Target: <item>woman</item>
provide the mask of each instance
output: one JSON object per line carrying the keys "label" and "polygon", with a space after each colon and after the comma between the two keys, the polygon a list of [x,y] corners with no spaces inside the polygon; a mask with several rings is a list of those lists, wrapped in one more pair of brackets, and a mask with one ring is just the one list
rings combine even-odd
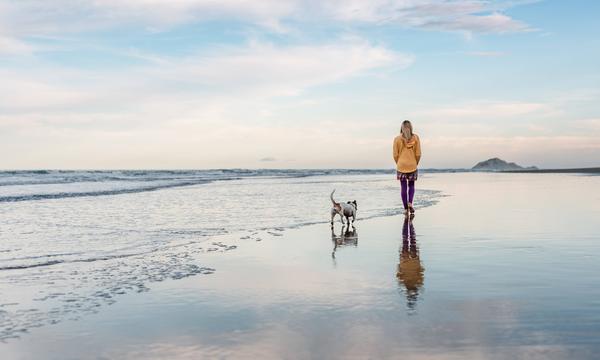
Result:
{"label": "woman", "polygon": [[407,120],[402,122],[401,130],[401,134],[394,139],[393,152],[394,160],[397,166],[397,178],[401,183],[401,195],[406,215],[414,213],[413,201],[415,189],[415,182],[418,176],[418,172],[417,167],[421,157],[420,141],[418,136],[413,133],[412,124]]}

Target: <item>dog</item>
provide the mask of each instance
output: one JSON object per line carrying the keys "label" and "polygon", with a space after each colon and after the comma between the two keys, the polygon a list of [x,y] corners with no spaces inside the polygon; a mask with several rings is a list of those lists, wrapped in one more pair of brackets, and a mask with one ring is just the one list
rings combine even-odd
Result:
{"label": "dog", "polygon": [[333,226],[335,214],[339,214],[341,219],[342,224],[344,224],[344,216],[346,219],[346,223],[350,226],[350,217],[352,217],[352,226],[356,218],[357,208],[357,204],[356,200],[350,201],[346,203],[339,203],[334,200],[333,196],[335,188],[330,195],[330,198],[333,204],[331,211],[331,226]]}

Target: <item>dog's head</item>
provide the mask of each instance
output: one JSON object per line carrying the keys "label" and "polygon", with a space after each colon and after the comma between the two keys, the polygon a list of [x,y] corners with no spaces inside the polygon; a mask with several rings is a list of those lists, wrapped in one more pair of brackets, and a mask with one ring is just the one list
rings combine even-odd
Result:
{"label": "dog's head", "polygon": [[357,210],[357,204],[356,200],[352,200],[354,201],[349,201],[346,203],[353,205],[356,210]]}

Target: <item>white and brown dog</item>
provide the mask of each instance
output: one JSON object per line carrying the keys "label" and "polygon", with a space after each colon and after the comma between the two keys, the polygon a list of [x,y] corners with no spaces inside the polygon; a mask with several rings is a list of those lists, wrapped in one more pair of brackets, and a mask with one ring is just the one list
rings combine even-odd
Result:
{"label": "white and brown dog", "polygon": [[331,224],[333,227],[334,218],[336,214],[339,214],[341,219],[342,224],[344,224],[344,218],[345,216],[347,221],[346,223],[350,226],[350,217],[352,217],[352,225],[356,219],[357,208],[357,204],[356,200],[350,201],[346,203],[338,203],[332,198],[335,191],[335,188],[330,195],[330,198],[333,204],[331,211]]}

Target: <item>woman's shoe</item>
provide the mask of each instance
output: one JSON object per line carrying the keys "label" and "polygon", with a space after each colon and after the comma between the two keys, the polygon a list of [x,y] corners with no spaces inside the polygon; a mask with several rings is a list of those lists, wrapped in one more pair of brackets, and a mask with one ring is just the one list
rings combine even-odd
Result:
{"label": "woman's shoe", "polygon": [[410,213],[413,214],[415,213],[415,210],[413,206],[411,205],[409,205],[408,208]]}

